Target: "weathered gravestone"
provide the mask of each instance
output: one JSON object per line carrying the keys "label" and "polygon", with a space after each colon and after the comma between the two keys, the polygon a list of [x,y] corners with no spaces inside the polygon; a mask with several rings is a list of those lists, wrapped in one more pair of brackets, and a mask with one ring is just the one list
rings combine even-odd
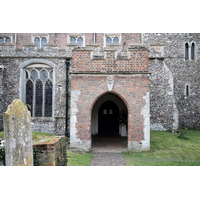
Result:
{"label": "weathered gravestone", "polygon": [[3,114],[4,128],[5,150],[5,154],[6,166],[33,166],[33,156],[32,143],[32,139],[31,120],[30,113],[24,103],[19,100],[20,99],[16,99],[11,103],[13,104],[9,105],[7,111]]}

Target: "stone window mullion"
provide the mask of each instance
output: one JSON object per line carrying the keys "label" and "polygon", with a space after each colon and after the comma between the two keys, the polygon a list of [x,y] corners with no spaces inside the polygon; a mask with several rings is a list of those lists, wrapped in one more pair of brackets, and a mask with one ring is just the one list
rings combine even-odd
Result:
{"label": "stone window mullion", "polygon": [[45,115],[45,84],[42,80],[43,86],[43,100],[42,105],[43,103],[42,110],[42,117],[46,116]]}
{"label": "stone window mullion", "polygon": [[31,116],[35,117],[35,102],[36,94],[35,96],[36,91],[35,84],[37,82],[34,82],[33,85],[33,111],[32,109],[33,115]]}
{"label": "stone window mullion", "polygon": [[188,43],[188,52],[189,50],[188,55],[188,60],[191,60],[191,45],[192,44]]}

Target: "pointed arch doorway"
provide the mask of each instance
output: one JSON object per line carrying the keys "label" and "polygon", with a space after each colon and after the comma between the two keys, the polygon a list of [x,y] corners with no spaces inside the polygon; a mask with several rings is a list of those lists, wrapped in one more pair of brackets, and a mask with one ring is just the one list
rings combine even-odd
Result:
{"label": "pointed arch doorway", "polygon": [[127,109],[123,101],[116,95],[111,93],[107,93],[99,98],[94,105],[92,111],[92,122],[91,126],[92,140],[92,149],[97,150],[103,151],[122,150],[126,150],[127,146],[127,123],[123,124],[119,122],[119,116],[123,113],[124,117],[127,121]]}

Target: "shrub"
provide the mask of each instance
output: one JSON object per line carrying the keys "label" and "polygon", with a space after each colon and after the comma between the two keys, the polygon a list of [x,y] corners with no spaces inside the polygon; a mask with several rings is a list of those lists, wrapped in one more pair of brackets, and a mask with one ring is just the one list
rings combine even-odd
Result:
{"label": "shrub", "polygon": [[181,132],[180,132],[178,136],[176,136],[180,139],[185,140],[191,140],[190,137]]}

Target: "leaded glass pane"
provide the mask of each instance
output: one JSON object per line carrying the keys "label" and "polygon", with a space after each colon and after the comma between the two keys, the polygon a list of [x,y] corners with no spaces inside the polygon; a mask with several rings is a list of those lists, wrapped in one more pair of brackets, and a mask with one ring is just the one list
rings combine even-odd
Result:
{"label": "leaded glass pane", "polygon": [[70,42],[70,43],[75,44],[76,42],[76,41],[75,37],[71,37]]}
{"label": "leaded glass pane", "polygon": [[45,85],[45,117],[52,117],[52,96],[53,86],[51,81],[49,80],[48,80]]}
{"label": "leaded glass pane", "polygon": [[108,44],[112,43],[112,41],[110,37],[107,37],[106,42],[106,47],[107,45]]}
{"label": "leaded glass pane", "polygon": [[34,43],[36,43],[39,49],[40,47],[40,40],[37,36],[34,41]]}
{"label": "leaded glass pane", "polygon": [[43,85],[41,81],[39,79],[36,83],[36,92],[35,97],[36,95],[35,102],[35,117],[42,117],[42,113],[43,101]]}
{"label": "leaded glass pane", "polygon": [[40,75],[41,80],[44,81],[47,77],[48,79],[48,75],[46,71],[44,70],[43,70]]}
{"label": "leaded glass pane", "polygon": [[7,36],[5,43],[11,43],[11,39],[8,37]]}
{"label": "leaded glass pane", "polygon": [[186,89],[186,95],[189,95],[189,88],[187,84]]}
{"label": "leaded glass pane", "polygon": [[50,77],[53,81],[53,71],[51,71],[50,76]]}
{"label": "leaded glass pane", "polygon": [[0,44],[4,43],[4,40],[1,36],[0,39]]}
{"label": "leaded glass pane", "polygon": [[26,84],[26,104],[28,104],[27,107],[30,112],[31,112],[31,116],[32,116],[33,102],[33,84],[29,79]]}
{"label": "leaded glass pane", "polygon": [[185,46],[185,59],[188,60],[188,43],[186,43]]}
{"label": "leaded glass pane", "polygon": [[31,79],[35,82],[38,77],[38,75],[37,71],[33,70],[31,73]]}
{"label": "leaded glass pane", "polygon": [[194,60],[194,50],[195,46],[193,42],[191,48],[191,59]]}
{"label": "leaded glass pane", "polygon": [[83,46],[83,39],[80,37],[79,37],[77,42],[80,48],[81,47]]}
{"label": "leaded glass pane", "polygon": [[26,74],[26,79],[28,79],[28,72],[26,71],[25,70]]}
{"label": "leaded glass pane", "polygon": [[113,40],[113,43],[119,43],[119,40],[116,36]]}
{"label": "leaded glass pane", "polygon": [[48,43],[47,42],[47,40],[44,36],[42,39],[42,43],[41,48],[43,49],[44,48],[44,44]]}

